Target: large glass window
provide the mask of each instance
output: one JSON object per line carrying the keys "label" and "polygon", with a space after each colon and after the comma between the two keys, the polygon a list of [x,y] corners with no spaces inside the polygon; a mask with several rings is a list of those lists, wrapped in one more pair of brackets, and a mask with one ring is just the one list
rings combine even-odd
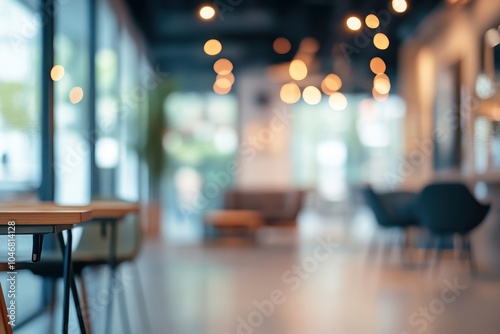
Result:
{"label": "large glass window", "polygon": [[1,70],[0,75],[0,191],[9,190],[9,191],[35,189],[39,184],[40,179],[39,116],[41,46],[40,41],[40,20],[37,10],[38,1],[34,0],[25,1],[7,0],[1,0],[0,5],[0,57]]}
{"label": "large glass window", "polygon": [[63,5],[58,5],[55,20],[56,31],[55,38],[55,65],[52,71],[52,79],[55,80],[54,86],[55,96],[55,136],[54,140],[55,144],[56,201],[65,204],[84,204],[90,200],[89,171],[89,148],[92,140],[88,132],[88,99],[86,95],[89,85],[88,46],[89,34],[88,2],[83,1],[72,2],[71,6]]}
{"label": "large glass window", "polygon": [[139,60],[137,47],[128,31],[122,28],[120,43],[120,93],[118,141],[119,145],[119,163],[117,169],[117,185],[116,192],[118,197],[129,200],[134,201],[138,200],[138,187],[139,165],[137,150],[139,139],[139,133],[138,129],[140,100],[144,98],[146,93],[143,87],[139,84],[138,79]]}
{"label": "large glass window", "polygon": [[304,103],[298,104],[293,107],[294,114],[292,151],[293,153],[294,183],[298,186],[317,189],[320,195],[325,199],[335,201],[344,199],[348,194],[349,185],[368,181],[379,188],[391,189],[404,181],[399,173],[400,164],[404,163],[402,152],[402,137],[404,110],[404,102],[398,97],[390,97],[386,102],[378,102],[364,95],[347,95],[348,104],[344,111],[335,111],[330,108],[326,101],[312,108]]}
{"label": "large glass window", "polygon": [[96,132],[95,136],[96,154],[96,162],[99,173],[99,188],[101,196],[115,196],[115,178],[116,168],[119,162],[119,156],[118,137],[119,129],[118,125],[119,119],[119,97],[120,93],[119,62],[119,23],[109,3],[105,0],[98,1],[97,25],[99,30],[97,38],[96,71]]}
{"label": "large glass window", "polygon": [[[165,210],[169,224],[164,228],[169,238],[195,238],[200,236],[202,232],[201,220],[207,210],[221,207],[224,193],[233,183],[233,173],[226,173],[228,163],[234,160],[238,144],[238,139],[236,130],[237,112],[237,98],[231,95],[220,96],[215,94],[185,93],[177,92],[170,95],[167,99],[165,105],[169,126],[169,130],[164,139],[164,145],[168,155],[169,180],[166,198],[167,202]],[[219,181],[222,173],[225,182]]]}

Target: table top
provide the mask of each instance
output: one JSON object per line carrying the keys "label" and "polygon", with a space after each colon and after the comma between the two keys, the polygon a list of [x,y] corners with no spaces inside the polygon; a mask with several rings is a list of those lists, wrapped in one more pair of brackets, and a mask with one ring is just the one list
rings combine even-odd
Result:
{"label": "table top", "polygon": [[50,210],[53,209],[76,210],[84,210],[91,211],[92,219],[120,219],[130,213],[136,213],[140,211],[140,205],[136,203],[121,201],[109,201],[100,200],[96,201],[93,201],[87,205],[77,206],[72,205],[68,206],[63,205],[59,205],[53,202],[48,202],[4,203],[0,206],[0,211],[2,207],[9,208],[13,206],[18,207],[29,207],[35,209],[37,208]]}
{"label": "table top", "polygon": [[92,219],[92,211],[86,208],[71,208],[51,206],[42,206],[34,204],[36,205],[8,206],[0,207],[0,225],[7,226],[9,221],[14,221],[16,226],[21,225],[45,226],[68,225],[72,225],[82,223]]}
{"label": "table top", "polygon": [[140,211],[140,204],[136,203],[117,201],[93,201],[87,206],[92,212],[93,218],[97,219],[108,218],[122,218],[130,213],[136,213]]}

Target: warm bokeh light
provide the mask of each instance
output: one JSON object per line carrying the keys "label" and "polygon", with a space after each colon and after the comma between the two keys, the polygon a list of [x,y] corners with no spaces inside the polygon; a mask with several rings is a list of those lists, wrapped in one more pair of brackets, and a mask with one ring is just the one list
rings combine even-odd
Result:
{"label": "warm bokeh light", "polygon": [[365,20],[365,24],[370,28],[375,29],[379,27],[380,23],[380,22],[377,16],[373,14],[370,14],[366,16]]}
{"label": "warm bokeh light", "polygon": [[291,48],[291,44],[289,40],[283,37],[280,37],[274,40],[273,47],[274,51],[279,54],[285,54],[289,52]]}
{"label": "warm bokeh light", "polygon": [[304,100],[307,104],[312,105],[317,105],[321,100],[322,94],[321,96],[321,91],[317,88],[313,86],[307,86],[304,90],[302,94]]}
{"label": "warm bokeh light", "polygon": [[202,7],[199,12],[200,17],[205,20],[209,20],[213,18],[215,15],[215,10],[212,6],[208,6],[208,5]]}
{"label": "warm bokeh light", "polygon": [[219,59],[215,62],[213,67],[215,72],[221,75],[228,75],[233,69],[233,64],[228,59],[222,58],[220,59]]}
{"label": "warm bokeh light", "polygon": [[80,87],[75,87],[73,88],[72,88],[69,94],[69,98],[71,103],[76,104],[80,102],[83,98],[84,93],[82,88]]}
{"label": "warm bokeh light", "polygon": [[321,87],[322,89],[325,94],[329,95],[339,90],[342,86],[342,81],[338,75],[334,74],[328,74],[323,81],[322,80]]}
{"label": "warm bokeh light", "polygon": [[232,83],[228,78],[222,77],[217,79],[216,80],[215,84],[219,87],[224,89],[231,88],[232,84]]}
{"label": "warm bokeh light", "polygon": [[371,71],[375,74],[381,74],[385,72],[386,70],[386,65],[384,61],[379,57],[374,57],[370,62],[370,67]]}
{"label": "warm bokeh light", "polygon": [[331,108],[337,111],[341,111],[345,109],[347,106],[347,100],[345,96],[341,93],[340,92],[336,92],[329,96],[329,104]]}
{"label": "warm bokeh light", "polygon": [[213,56],[219,54],[222,50],[222,45],[218,40],[214,39],[211,39],[207,41],[204,46],[204,50],[207,55]]}
{"label": "warm bokeh light", "polygon": [[216,80],[222,79],[222,78],[226,79],[230,81],[231,85],[234,84],[235,78],[233,74],[234,73],[230,73],[225,75],[218,74],[216,78]]}
{"label": "warm bokeh light", "polygon": [[374,86],[374,90],[383,95],[388,94],[391,88],[390,80],[386,74],[377,74],[374,79],[373,86]]}
{"label": "warm bokeh light", "polygon": [[230,84],[229,87],[221,87],[218,85],[219,81],[218,79],[214,84],[213,87],[214,92],[219,95],[224,95],[228,94],[231,90],[232,86]]}
{"label": "warm bokeh light", "polygon": [[324,79],[321,83],[321,90],[322,90],[324,94],[329,95],[333,94],[335,91],[330,89],[325,83],[325,81]]}
{"label": "warm bokeh light", "polygon": [[408,7],[406,0],[392,0],[392,7],[394,11],[398,13],[402,13],[406,11]]}
{"label": "warm bokeh light", "polygon": [[301,41],[300,46],[300,50],[301,52],[310,53],[316,53],[319,49],[320,45],[319,41],[315,38],[311,37],[306,37]]}
{"label": "warm bokeh light", "polygon": [[376,91],[374,87],[372,90],[372,94],[374,99],[379,102],[383,102],[387,100],[389,96],[388,94],[382,94]]}
{"label": "warm bokeh light", "polygon": [[361,21],[359,18],[352,16],[347,19],[346,23],[349,29],[355,31],[360,29],[362,24],[361,25]]}
{"label": "warm bokeh light", "polygon": [[295,80],[299,80],[298,81],[302,80],[306,77],[308,72],[306,64],[303,61],[299,59],[295,59],[290,63],[289,72],[290,76]]}
{"label": "warm bokeh light", "polygon": [[301,95],[300,88],[295,83],[291,82],[283,85],[280,91],[280,97],[283,102],[289,104],[293,104],[300,100]]}
{"label": "warm bokeh light", "polygon": [[58,81],[62,79],[65,73],[64,67],[61,65],[55,65],[51,70],[50,75],[53,81]]}
{"label": "warm bokeh light", "polygon": [[374,37],[373,39],[373,43],[377,49],[384,50],[386,50],[389,46],[390,43],[388,38],[385,34],[381,33],[377,33]]}
{"label": "warm bokeh light", "polygon": [[487,31],[485,35],[485,39],[489,46],[494,47],[500,44],[500,33],[498,29],[494,28],[492,28]]}

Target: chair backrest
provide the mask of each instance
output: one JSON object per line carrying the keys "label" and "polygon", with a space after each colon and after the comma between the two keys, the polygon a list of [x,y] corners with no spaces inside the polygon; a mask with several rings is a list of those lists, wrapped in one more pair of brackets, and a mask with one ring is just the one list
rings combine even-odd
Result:
{"label": "chair backrest", "polygon": [[390,216],[388,211],[379,195],[375,193],[371,186],[367,186],[362,189],[363,196],[367,205],[368,205],[373,212],[377,221],[381,225],[388,225],[390,221]]}
{"label": "chair backrest", "polygon": [[464,184],[458,183],[440,183],[428,185],[424,188],[418,196],[416,201],[415,212],[420,224],[435,233],[468,233],[476,227],[482,222],[489,210],[490,206],[480,204],[474,197]]}

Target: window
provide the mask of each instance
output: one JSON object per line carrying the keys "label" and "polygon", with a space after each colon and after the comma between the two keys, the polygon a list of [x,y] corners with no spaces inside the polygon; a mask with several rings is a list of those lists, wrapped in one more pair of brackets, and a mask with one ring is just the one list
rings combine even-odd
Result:
{"label": "window", "polygon": [[237,100],[235,96],[197,93],[176,92],[167,97],[165,105],[169,127],[169,131],[164,138],[164,146],[167,151],[168,157],[169,181],[167,185],[166,205],[167,221],[172,222],[165,227],[167,235],[174,238],[194,238],[199,237],[202,231],[201,220],[205,211],[221,207],[224,193],[233,185],[234,173],[228,170],[228,163],[234,160],[238,145],[238,139],[236,130],[237,112]]}
{"label": "window", "polygon": [[118,197],[124,199],[132,201],[138,201],[139,160],[137,152],[139,138],[139,133],[138,129],[140,100],[145,97],[146,92],[143,90],[138,81],[139,60],[137,47],[127,29],[122,29],[121,33],[120,44],[120,103],[118,113],[118,137],[119,163],[117,169],[117,187],[116,192]]}
{"label": "window", "polygon": [[3,0],[0,4],[0,61],[2,67],[0,74],[0,191],[13,191],[34,189],[39,186],[40,176],[39,104],[40,92],[40,66],[41,62],[40,53],[40,19],[36,12],[38,1],[34,0],[27,1]]}
{"label": "window", "polygon": [[370,97],[358,94],[347,95],[348,103],[346,109],[342,111],[334,111],[328,106],[326,100],[314,107],[301,103],[293,106],[294,115],[292,148],[294,184],[299,187],[316,188],[323,198],[334,201],[341,200],[346,197],[349,184],[364,182],[369,182],[380,188],[390,189],[397,185],[393,182],[403,182],[399,177],[400,164],[404,161],[402,155],[402,142],[403,120],[405,107],[403,101],[398,96],[390,97],[386,102],[377,102]]}
{"label": "window", "polygon": [[55,17],[55,24],[56,28],[54,44],[55,52],[54,61],[55,65],[52,71],[52,77],[54,81],[54,99],[55,131],[54,136],[56,191],[56,201],[65,204],[86,204],[90,199],[90,176],[89,151],[92,139],[88,132],[88,109],[89,103],[86,94],[89,84],[88,48],[89,30],[88,3],[84,1],[73,2],[71,6],[56,4],[58,13]]}
{"label": "window", "polygon": [[103,0],[98,2],[97,23],[100,32],[97,37],[96,72],[96,134],[94,138],[96,147],[96,163],[98,168],[99,178],[99,191],[102,196],[115,196],[115,174],[119,159],[118,135],[119,131],[119,97],[120,93],[119,78],[119,23],[108,1]]}

